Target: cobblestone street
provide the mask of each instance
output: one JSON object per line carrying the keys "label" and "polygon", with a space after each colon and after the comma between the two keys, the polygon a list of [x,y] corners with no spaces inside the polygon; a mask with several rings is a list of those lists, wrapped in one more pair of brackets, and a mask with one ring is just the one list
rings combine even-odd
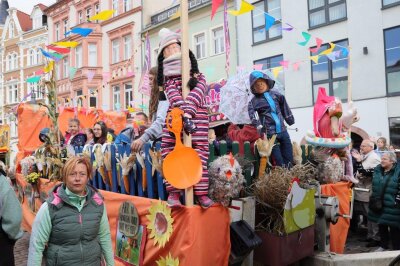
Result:
{"label": "cobblestone street", "polygon": [[26,232],[25,232],[22,238],[17,241],[14,249],[15,265],[18,266],[23,266],[27,265],[28,251],[29,246],[29,242],[30,234]]}

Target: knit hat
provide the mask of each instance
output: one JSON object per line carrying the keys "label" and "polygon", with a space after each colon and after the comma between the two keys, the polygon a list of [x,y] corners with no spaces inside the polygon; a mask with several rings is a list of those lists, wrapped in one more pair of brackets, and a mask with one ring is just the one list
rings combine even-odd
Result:
{"label": "knit hat", "polygon": [[249,77],[249,81],[251,89],[251,90],[254,94],[253,87],[254,83],[260,78],[265,80],[268,85],[269,89],[269,90],[273,88],[275,83],[275,81],[271,79],[268,75],[260,71],[252,71]]}
{"label": "knit hat", "polygon": [[171,44],[179,42],[181,42],[181,34],[179,33],[174,32],[166,28],[162,28],[159,32],[160,41],[159,46],[158,55],[162,54],[164,48]]}

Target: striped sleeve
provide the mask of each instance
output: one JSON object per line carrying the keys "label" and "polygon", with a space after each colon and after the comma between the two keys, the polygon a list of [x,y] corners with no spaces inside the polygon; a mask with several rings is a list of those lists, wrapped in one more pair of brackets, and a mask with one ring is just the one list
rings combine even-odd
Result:
{"label": "striped sleeve", "polygon": [[183,109],[185,113],[190,115],[191,117],[192,118],[196,116],[197,110],[199,107],[203,106],[206,92],[207,88],[206,86],[206,82],[203,75],[201,75],[198,80],[197,86],[191,90],[186,99],[185,98],[185,103],[182,109]]}
{"label": "striped sleeve", "polygon": [[169,102],[171,107],[179,107],[183,105],[184,103],[184,101],[181,93],[174,81],[172,78],[165,83],[165,87],[164,89]]}

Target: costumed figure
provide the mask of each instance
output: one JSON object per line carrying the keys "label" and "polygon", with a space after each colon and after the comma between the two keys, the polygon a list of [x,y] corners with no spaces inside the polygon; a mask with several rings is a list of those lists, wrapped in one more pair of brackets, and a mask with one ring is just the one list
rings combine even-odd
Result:
{"label": "costumed figure", "polygon": [[[189,50],[189,55],[191,63],[190,79],[188,84],[190,92],[184,101],[182,94],[182,87],[187,85],[182,84],[181,67],[182,63],[181,58],[181,47],[180,49],[181,35],[164,28],[160,30],[160,41],[158,59],[158,76],[157,78],[158,86],[164,86],[165,93],[169,102],[168,112],[177,107],[183,110],[183,125],[185,132],[192,135],[192,146],[196,151],[201,159],[202,163],[202,176],[200,180],[194,187],[194,193],[198,201],[203,208],[208,208],[214,203],[208,196],[208,174],[207,163],[209,154],[208,141],[208,131],[209,125],[207,109],[205,105],[205,94],[207,89],[206,82],[204,75],[199,72],[197,61],[193,53]],[[164,126],[162,137],[162,154],[163,158],[173,150],[175,143],[175,138]],[[174,207],[182,205],[179,199],[181,191],[173,187],[167,181],[168,204]]]}

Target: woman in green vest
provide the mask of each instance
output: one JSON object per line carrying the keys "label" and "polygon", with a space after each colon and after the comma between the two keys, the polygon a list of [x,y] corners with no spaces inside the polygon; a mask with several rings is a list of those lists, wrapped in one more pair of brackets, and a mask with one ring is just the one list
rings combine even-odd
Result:
{"label": "woman in green vest", "polygon": [[[396,196],[399,192],[399,185],[400,167],[396,162],[396,155],[392,152],[387,152],[382,154],[381,160],[381,164],[376,167],[374,171],[372,183],[372,194],[369,203],[368,219],[373,222],[378,223],[379,227],[379,232],[381,240],[380,247],[377,251],[382,251],[389,248],[389,240],[392,241],[393,250],[400,250],[400,207],[396,202]],[[381,200],[382,204],[382,208],[377,208],[377,204],[373,203]]]}
{"label": "woman in green vest", "polygon": [[49,193],[49,198],[43,203],[36,216],[33,225],[29,248],[28,265],[37,266],[41,265],[43,255],[46,259],[46,265],[66,265],[71,266],[76,265],[95,266],[99,266],[103,256],[107,265],[114,265],[112,247],[109,224],[103,198],[97,190],[88,184],[89,179],[92,172],[92,167],[89,160],[85,157],[72,157],[66,162],[62,172],[62,177],[63,183],[56,185]]}

